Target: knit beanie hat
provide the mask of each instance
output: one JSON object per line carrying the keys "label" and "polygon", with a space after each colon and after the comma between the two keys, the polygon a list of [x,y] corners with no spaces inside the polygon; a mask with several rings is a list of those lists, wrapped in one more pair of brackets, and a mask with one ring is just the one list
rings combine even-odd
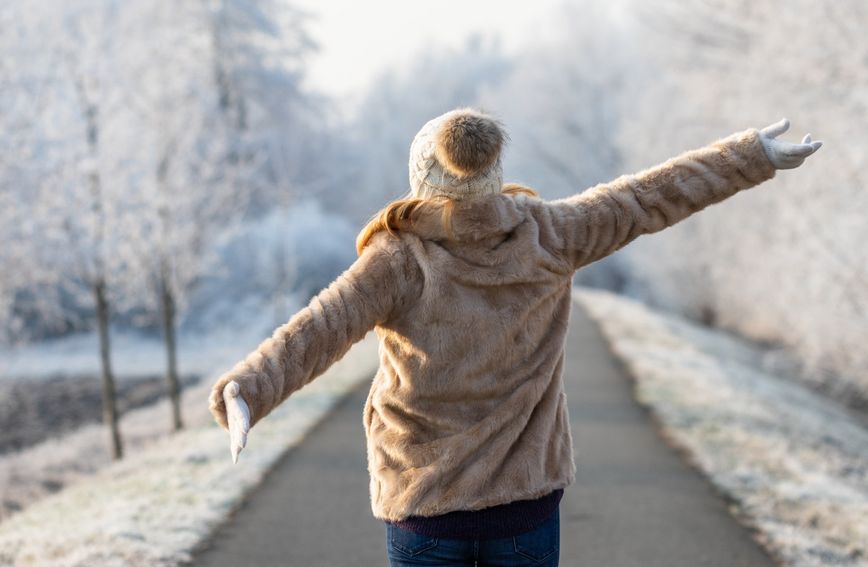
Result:
{"label": "knit beanie hat", "polygon": [[416,135],[411,145],[409,164],[409,180],[413,197],[426,198],[442,195],[455,199],[463,199],[501,192],[503,181],[500,153],[506,136],[497,120],[473,108],[461,108],[446,113],[428,122]]}

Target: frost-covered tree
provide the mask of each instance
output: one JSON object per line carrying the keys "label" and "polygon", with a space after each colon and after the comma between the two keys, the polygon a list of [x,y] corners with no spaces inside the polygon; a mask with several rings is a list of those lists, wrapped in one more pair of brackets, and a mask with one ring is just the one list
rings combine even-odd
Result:
{"label": "frost-covered tree", "polygon": [[202,63],[212,59],[208,8],[202,3],[138,2],[128,3],[118,17],[118,27],[125,41],[111,60],[119,92],[127,107],[123,129],[115,139],[130,162],[122,173],[125,185],[131,189],[130,206],[137,214],[127,226],[121,247],[132,260],[123,282],[127,308],[139,308],[160,321],[167,352],[166,377],[172,409],[172,425],[175,430],[182,428],[176,334],[178,311],[183,308],[187,292],[206,262],[210,230],[243,212],[243,201],[231,186],[234,170],[226,165],[228,143],[217,109],[217,94],[210,66]]}
{"label": "frost-covered tree", "polygon": [[139,321],[159,321],[167,351],[166,375],[174,430],[182,427],[176,331],[186,312],[189,296],[197,281],[215,267],[211,254],[217,237],[247,214],[249,202],[272,203],[275,192],[288,194],[305,162],[299,151],[309,137],[300,118],[307,102],[300,88],[302,61],[311,46],[300,26],[301,16],[283,1],[251,3],[245,0],[218,0],[179,4],[165,0],[154,2],[127,2],[117,14],[117,36],[124,38],[106,58],[115,80],[114,85],[125,110],[114,131],[113,148],[126,159],[117,172],[119,181],[130,191],[127,205],[131,214],[119,246],[124,257],[130,259],[121,275],[125,309],[139,313]]}
{"label": "frost-covered tree", "polygon": [[[635,3],[636,28],[645,40],[647,61],[660,73],[640,91],[634,103],[640,114],[626,133],[630,139],[652,142],[633,144],[632,166],[645,165],[739,128],[764,124],[784,114],[835,149],[804,168],[798,176],[781,176],[762,190],[751,192],[631,249],[626,253],[637,277],[637,289],[654,301],[760,340],[781,344],[798,355],[818,381],[843,395],[868,396],[868,354],[863,347],[868,331],[868,248],[859,244],[868,238],[864,215],[868,203],[864,123],[868,118],[864,95],[868,90],[868,45],[863,38],[868,19],[868,6],[857,0],[832,3],[792,2],[784,11],[774,2],[673,2]],[[796,49],[793,38],[810,38],[810,48]]]}
{"label": "frost-covered tree", "polygon": [[[113,5],[93,0],[72,5],[44,0],[40,3],[44,9],[34,26],[32,40],[26,46],[38,54],[32,58],[47,64],[52,73],[39,82],[40,112],[27,127],[28,149],[20,166],[28,173],[16,179],[16,202],[24,224],[33,223],[25,232],[38,241],[28,257],[39,267],[29,282],[33,287],[18,296],[39,303],[48,301],[47,287],[56,290],[65,303],[53,313],[76,319],[84,308],[93,311],[98,338],[103,391],[103,419],[109,430],[112,456],[118,460],[123,454],[115,397],[115,381],[112,369],[109,330],[113,276],[122,267],[123,259],[117,252],[117,228],[123,224],[122,192],[106,180],[113,157],[111,145],[105,144],[105,134],[117,110],[112,97],[102,55],[108,48],[114,21]],[[16,76],[25,85],[34,78],[25,64]]]}
{"label": "frost-covered tree", "polygon": [[[204,0],[188,3],[100,0],[67,3],[56,0],[37,0],[27,5],[8,3],[0,7],[0,21],[8,33],[2,34],[0,136],[4,216],[31,221],[3,226],[3,265],[29,260],[0,276],[0,301],[5,329],[12,329],[13,316],[34,329],[49,325],[79,328],[92,318],[104,323],[108,340],[108,310],[144,324],[161,323],[167,346],[167,378],[172,399],[179,399],[175,330],[185,315],[189,294],[201,276],[214,268],[209,254],[218,236],[244,215],[261,215],[269,207],[291,207],[295,186],[309,190],[323,173],[315,154],[326,138],[321,132],[323,105],[302,90],[303,69],[314,46],[305,32],[306,17],[286,1]],[[102,291],[96,310],[82,292],[92,284]],[[172,423],[182,425],[176,402]],[[39,235],[30,246],[27,234]]]}

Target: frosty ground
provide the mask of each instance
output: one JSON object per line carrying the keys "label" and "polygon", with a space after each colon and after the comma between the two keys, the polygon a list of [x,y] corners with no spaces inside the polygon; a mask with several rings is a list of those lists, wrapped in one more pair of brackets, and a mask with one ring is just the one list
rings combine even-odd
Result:
{"label": "frosty ground", "polygon": [[[101,417],[102,396],[100,379],[97,374],[74,376],[59,375],[37,380],[26,378],[4,378],[0,383],[0,455],[33,445],[50,437],[59,435],[87,424],[99,422]],[[159,375],[128,376],[116,385],[117,410],[122,414],[134,409],[152,404],[162,397],[166,390],[165,378]],[[180,376],[181,387],[186,387],[197,381],[195,375]]]}
{"label": "frosty ground", "polygon": [[[316,382],[301,390],[258,426],[243,457],[244,467],[232,467],[225,433],[215,425],[207,409],[207,395],[216,373],[209,372],[201,383],[184,391],[183,399],[187,428],[174,436],[154,423],[168,423],[168,406],[165,401],[128,413],[121,422],[128,449],[125,460],[111,464],[105,450],[105,433],[100,426],[89,426],[0,460],[5,494],[21,494],[25,509],[0,522],[0,565],[176,565],[190,559],[190,553],[263,477],[280,455],[299,441],[348,389],[372,375],[376,367],[376,341],[371,336],[354,347],[350,353]],[[212,360],[219,373],[253,347],[242,340],[215,350]],[[48,496],[43,484],[56,476],[64,489]]]}
{"label": "frosty ground", "polygon": [[[18,439],[42,440],[21,450],[0,454],[0,488],[3,496],[0,508],[0,520],[75,481],[93,474],[111,462],[105,427],[92,421],[99,419],[99,410],[88,420],[84,416],[56,415],[52,417],[38,416],[18,418],[27,407],[38,407],[37,395],[51,387],[57,376],[97,376],[99,369],[95,334],[83,334],[0,352],[4,389],[21,388],[28,390],[28,400],[21,409],[10,400],[4,401],[2,421],[15,424],[8,435]],[[230,333],[224,330],[182,337],[180,345],[182,374],[208,377],[227,368],[257,344],[268,332],[268,318],[250,318],[244,326],[235,326]],[[159,375],[163,369],[164,357],[160,340],[135,333],[114,332],[113,359],[120,390],[129,389],[140,375]],[[169,436],[171,423],[168,402],[164,401],[129,411],[122,417],[121,428],[127,453],[134,453],[155,440]],[[205,418],[201,388],[191,387],[183,393],[183,416],[192,424]],[[66,421],[90,421],[81,427],[68,429],[61,435],[53,424]],[[62,403],[56,409],[67,413],[79,410],[76,404]],[[27,430],[30,425],[36,425],[36,431]]]}
{"label": "frosty ground", "polygon": [[[579,288],[574,296],[600,325],[613,350],[636,379],[636,397],[651,409],[663,432],[731,500],[734,515],[757,530],[758,539],[786,565],[858,565],[868,562],[864,542],[868,540],[868,434],[863,419],[804,387],[766,372],[761,350],[726,334],[705,329],[609,293]],[[189,365],[204,377],[201,383],[186,389],[183,396],[187,430],[170,436],[166,401],[128,412],[121,422],[129,453],[124,462],[110,463],[105,447],[105,431],[94,424],[0,458],[0,480],[5,498],[13,498],[23,509],[0,522],[0,564],[31,565],[176,565],[189,560],[191,554],[258,483],[281,455],[299,442],[345,392],[373,375],[376,365],[376,341],[370,335],[327,374],[299,392],[255,429],[249,450],[242,454],[243,467],[231,467],[225,433],[214,425],[204,403],[211,381],[265,336],[267,324],[261,321],[225,340],[212,336],[198,347],[202,366]],[[19,370],[41,361],[49,368],[54,357],[34,351],[18,356]],[[158,365],[157,345],[151,355],[141,358]],[[54,355],[65,350],[55,343]],[[76,370],[88,370],[82,361]]]}

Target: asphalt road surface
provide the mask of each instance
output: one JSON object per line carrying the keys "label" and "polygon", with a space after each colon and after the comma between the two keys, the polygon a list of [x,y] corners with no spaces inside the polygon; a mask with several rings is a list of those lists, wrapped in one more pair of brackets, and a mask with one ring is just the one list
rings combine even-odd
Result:
{"label": "asphalt road surface", "polygon": [[[724,500],[659,437],[648,414],[633,400],[629,376],[609,351],[595,324],[574,304],[568,338],[565,380],[578,470],[575,484],[567,488],[561,506],[561,565],[602,567],[763,566],[774,564],[729,513]],[[362,412],[369,383],[352,393],[297,446],[286,455],[258,488],[197,556],[194,564],[201,567],[276,566],[330,567],[387,565],[384,524],[372,517],[369,502]]]}

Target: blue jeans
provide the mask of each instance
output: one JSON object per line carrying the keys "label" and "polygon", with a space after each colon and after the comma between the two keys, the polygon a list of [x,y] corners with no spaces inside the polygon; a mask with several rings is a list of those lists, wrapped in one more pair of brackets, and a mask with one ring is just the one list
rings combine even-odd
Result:
{"label": "blue jeans", "polygon": [[513,567],[524,566],[547,567],[557,567],[559,559],[559,510],[557,510],[544,523],[534,530],[517,536],[497,539],[454,539],[430,537],[404,530],[390,524],[386,526],[387,549],[391,567],[422,566]]}

